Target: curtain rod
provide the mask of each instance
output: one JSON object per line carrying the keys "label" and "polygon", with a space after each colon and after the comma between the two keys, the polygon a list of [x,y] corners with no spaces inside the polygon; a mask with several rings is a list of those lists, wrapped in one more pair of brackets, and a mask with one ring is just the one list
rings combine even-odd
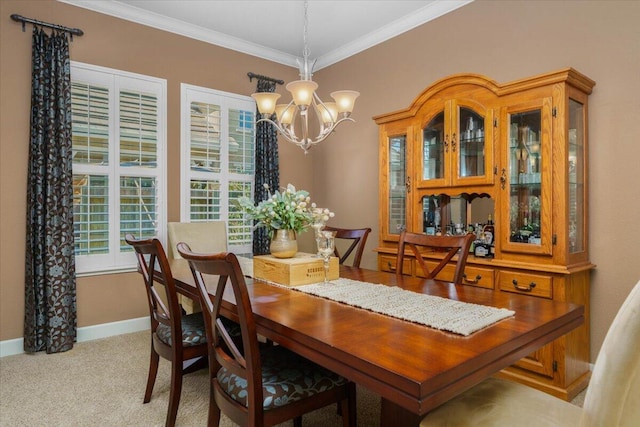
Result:
{"label": "curtain rod", "polygon": [[284,80],[276,79],[262,75],[256,74],[252,72],[248,72],[247,74],[251,82],[253,78],[255,78],[270,81],[281,85],[284,84]]}
{"label": "curtain rod", "polygon": [[24,17],[18,14],[11,14],[11,19],[17,22],[22,22],[22,31],[25,32],[25,23],[32,23],[32,24],[60,30],[67,32],[71,34],[71,40],[73,40],[73,35],[81,36],[85,33],[81,29],[75,28],[71,28],[56,24],[53,24],[45,22],[30,18]]}

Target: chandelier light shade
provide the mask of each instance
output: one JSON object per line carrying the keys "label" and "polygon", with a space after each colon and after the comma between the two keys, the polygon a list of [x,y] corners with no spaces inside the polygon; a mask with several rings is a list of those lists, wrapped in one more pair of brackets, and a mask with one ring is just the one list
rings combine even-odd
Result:
{"label": "chandelier light shade", "polygon": [[[292,99],[288,104],[276,104],[281,95],[276,93],[266,92],[255,93],[250,95],[255,99],[260,116],[259,122],[268,122],[275,126],[279,133],[288,141],[300,147],[307,153],[310,147],[319,143],[328,137],[339,124],[345,121],[354,121],[350,116],[353,110],[356,99],[361,93],[351,90],[345,90],[335,91],[330,94],[335,102],[323,102],[317,94],[318,84],[312,80],[312,71],[315,61],[309,62],[309,50],[307,40],[308,14],[308,1],[304,2],[304,40],[303,61],[298,60],[301,79],[287,84],[286,89],[291,93]],[[314,116],[318,123],[318,134],[312,139],[309,126],[310,116]],[[275,120],[270,119],[275,112]]]}

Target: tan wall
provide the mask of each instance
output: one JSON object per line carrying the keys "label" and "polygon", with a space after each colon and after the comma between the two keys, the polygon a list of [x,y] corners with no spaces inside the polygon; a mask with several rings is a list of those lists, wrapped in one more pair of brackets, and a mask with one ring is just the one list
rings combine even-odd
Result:
{"label": "tan wall", "polygon": [[[314,186],[316,195],[337,211],[336,221],[345,226],[376,225],[367,249],[374,249],[377,242],[378,200],[377,129],[372,116],[408,107],[419,93],[435,81],[451,74],[467,72],[483,74],[499,82],[506,82],[572,66],[597,82],[589,100],[590,130],[590,243],[591,261],[598,266],[592,275],[592,340],[591,353],[594,360],[614,315],[634,284],[640,280],[640,259],[638,241],[640,234],[640,38],[640,1],[506,1],[478,0],[449,14],[323,70],[315,75],[320,88],[352,88],[362,93],[353,116],[358,123],[343,125],[326,144],[314,150]],[[375,267],[375,253],[367,250],[362,266]]]}
{"label": "tan wall", "polygon": [[[500,1],[480,0],[314,74],[323,98],[336,89],[356,89],[362,93],[353,116],[358,122],[342,124],[335,134],[305,156],[300,149],[281,142],[281,183],[291,182],[310,191],[315,201],[337,212],[332,225],[352,227],[368,225],[373,229],[362,266],[375,268],[375,249],[378,237],[378,141],[374,115],[407,107],[427,85],[450,74],[468,72],[483,74],[501,83],[570,66],[598,82],[590,99],[591,259],[597,266],[592,278],[592,360],[598,352],[605,334],[622,301],[640,277],[640,258],[635,245],[639,234],[640,188],[637,173],[640,163],[640,97],[640,25],[640,3],[628,1]],[[288,80],[296,78],[295,69],[51,1],[0,1],[0,6],[0,179],[0,341],[22,336],[24,256],[24,216],[28,133],[30,37],[7,17],[14,13],[84,29],[86,35],[72,42],[71,59],[167,78],[169,100],[169,220],[179,219],[179,82],[185,82],[233,92],[250,94],[255,86],[245,77],[248,70]],[[84,326],[142,316],[146,313],[141,287],[133,274],[80,279],[78,287],[79,325]],[[140,300],[123,305],[119,297],[126,291]]]}
{"label": "tan wall", "polygon": [[[298,75],[295,69],[187,38],[53,1],[2,1],[0,5],[0,202],[0,341],[22,337],[24,309],[24,269],[26,198],[29,128],[31,49],[31,25],[24,34],[20,25],[8,17],[14,13],[45,21],[83,29],[86,35],[74,38],[70,46],[72,60],[159,77],[167,80],[168,106],[168,220],[179,221],[180,86],[182,82],[248,95],[255,90],[256,81],[250,82],[246,74],[250,71],[291,81]],[[77,286],[78,323],[80,327],[146,316],[148,312],[142,282],[136,273],[78,278]],[[311,184],[311,157],[300,155],[292,146],[281,144],[283,160],[292,152],[299,156],[295,162],[282,161],[282,177],[301,186]]]}

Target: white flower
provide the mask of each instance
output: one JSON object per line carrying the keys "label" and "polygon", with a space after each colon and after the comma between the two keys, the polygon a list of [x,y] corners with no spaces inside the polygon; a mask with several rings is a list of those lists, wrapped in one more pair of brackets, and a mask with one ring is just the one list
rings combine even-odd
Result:
{"label": "white flower", "polygon": [[[236,204],[245,214],[245,218],[256,220],[256,226],[262,226],[267,228],[271,235],[275,230],[284,229],[290,229],[299,233],[304,231],[312,224],[320,219],[327,221],[330,210],[317,208],[316,204],[312,203],[308,191],[298,190],[292,184],[288,184],[286,188],[270,193],[268,197],[256,205],[249,197],[241,197]],[[263,186],[268,189],[268,184]]]}

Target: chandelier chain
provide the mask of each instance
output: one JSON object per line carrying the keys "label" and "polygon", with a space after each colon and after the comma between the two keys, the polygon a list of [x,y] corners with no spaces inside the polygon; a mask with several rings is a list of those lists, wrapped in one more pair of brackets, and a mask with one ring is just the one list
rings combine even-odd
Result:
{"label": "chandelier chain", "polygon": [[305,61],[305,64],[308,60],[309,55],[310,57],[310,50],[308,46],[308,1],[304,1],[304,19],[303,26],[304,24],[303,33],[303,42],[304,46],[303,51],[303,57]]}

